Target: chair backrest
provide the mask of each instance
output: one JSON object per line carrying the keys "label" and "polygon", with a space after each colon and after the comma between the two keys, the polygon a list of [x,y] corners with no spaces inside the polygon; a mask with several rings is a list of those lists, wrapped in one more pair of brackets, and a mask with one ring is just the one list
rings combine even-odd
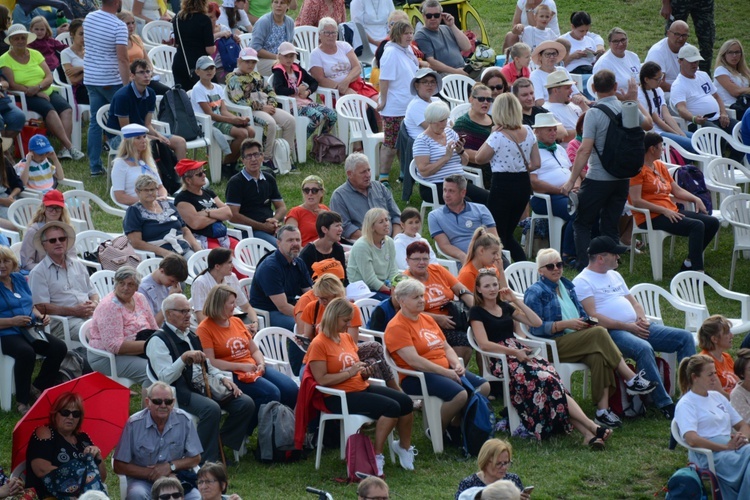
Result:
{"label": "chair backrest", "polygon": [[[738,162],[729,158],[719,157],[712,159],[704,169],[704,177],[712,182],[733,187],[750,179],[750,169]],[[736,191],[739,192],[739,187]]]}
{"label": "chair backrest", "polygon": [[90,280],[92,284],[97,291],[98,295],[102,298],[114,290],[115,285],[114,281],[115,271],[107,270],[100,270],[91,275]]}
{"label": "chair backrest", "polygon": [[361,315],[362,319],[362,323],[365,327],[367,325],[374,310],[381,303],[377,299],[367,298],[357,300],[354,304],[359,308]]}
{"label": "chair backrest", "polygon": [[294,376],[289,365],[289,358],[287,346],[287,339],[294,341],[294,334],[288,330],[280,327],[268,327],[262,329],[254,336],[254,340],[261,352],[266,358],[284,363],[284,369],[290,377]]}
{"label": "chair backrest", "polygon": [[721,204],[721,213],[723,218],[731,224],[734,230],[735,247],[741,247],[750,248],[750,194],[743,193],[726,197]]}
{"label": "chair backrest", "polygon": [[722,130],[714,127],[702,127],[693,134],[691,141],[694,149],[701,154],[716,157],[721,157],[723,154],[722,139],[729,141],[731,141],[731,137]]}
{"label": "chair backrest", "polygon": [[82,190],[71,190],[63,193],[66,206],[69,212],[70,217],[84,221],[87,229],[91,230],[95,229],[92,211],[92,206],[95,205],[107,214],[114,215],[124,218],[126,212],[122,209],[111,207],[95,194]]}
{"label": "chair backrest", "polygon": [[11,251],[13,251],[20,263],[20,253],[22,245],[22,242],[17,242],[19,243],[15,243],[10,246]]}
{"label": "chair backrest", "polygon": [[736,142],[748,146],[750,146],[750,144],[744,144],[743,140],[742,139],[741,129],[742,123],[740,120],[734,127],[732,132],[732,136]]}
{"label": "chair backrest", "polygon": [[174,86],[174,78],[172,72],[172,65],[174,57],[176,53],[176,48],[164,45],[160,45],[151,49],[147,54],[156,73],[160,74],[165,85],[172,87]]}
{"label": "chair backrest", "polygon": [[361,134],[371,134],[373,133],[366,115],[368,106],[374,109],[373,110],[377,109],[377,103],[372,99],[356,94],[344,95],[336,101],[336,111],[339,116],[347,120],[349,124],[350,134],[354,135]]}
{"label": "chair backrest", "polygon": [[143,28],[141,34],[144,44],[147,44],[151,46],[158,46],[165,45],[170,39],[174,38],[173,27],[171,22],[158,20],[147,23]]}
{"label": "chair backrest", "polygon": [[252,282],[252,278],[244,278],[238,281],[241,289],[248,299],[249,301],[250,294],[250,290]]}
{"label": "chair backrest", "polygon": [[468,112],[472,105],[467,102],[462,104],[457,105],[451,109],[449,119],[449,125],[451,126],[456,123],[457,119]]}
{"label": "chair backrest", "polygon": [[152,258],[146,259],[141,261],[137,268],[138,273],[141,275],[141,278],[144,278],[154,272],[158,268],[160,263],[162,259],[160,258]]}
{"label": "chair backrest", "polygon": [[234,257],[241,265],[253,270],[254,270],[261,258],[267,253],[271,253],[276,250],[274,246],[264,240],[257,238],[246,238],[238,243],[234,251]]}
{"label": "chair backrest", "polygon": [[653,323],[663,324],[663,316],[661,310],[660,300],[662,297],[666,298],[671,295],[668,291],[656,285],[649,283],[639,283],[630,288],[630,293],[643,308],[647,318]]}
{"label": "chair backrest", "polygon": [[98,125],[106,132],[113,135],[117,135],[122,136],[122,131],[118,130],[112,128],[107,125],[109,114],[110,105],[106,104],[99,108],[96,115],[96,120]]}
{"label": "chair backrest", "polygon": [[82,256],[84,252],[93,252],[97,251],[100,244],[105,241],[113,239],[113,236],[104,232],[96,230],[89,230],[79,233],[76,237],[76,247],[78,255]]}
{"label": "chair backrest", "polygon": [[360,23],[353,23],[359,34],[362,42],[362,49],[361,54],[357,57],[360,63],[370,66],[372,65],[375,56],[369,43],[366,31],[364,26]]}
{"label": "chair backrest", "polygon": [[70,34],[69,32],[65,32],[60,34],[55,37],[56,40],[62,43],[67,46],[71,46],[71,39]]}
{"label": "chair backrest", "polygon": [[294,30],[293,44],[297,47],[305,50],[311,53],[319,44],[319,36],[318,27],[314,26],[296,26]]}
{"label": "chair backrest", "polygon": [[38,209],[41,205],[41,199],[37,198],[21,198],[14,201],[8,208],[7,214],[8,220],[21,230],[25,232]]}
{"label": "chair backrest", "polygon": [[197,252],[190,256],[188,260],[188,272],[190,277],[194,279],[204,270],[208,267],[207,258],[210,251],[209,249],[204,249]]}
{"label": "chair backrest", "polygon": [[429,182],[421,177],[418,172],[415,160],[412,160],[409,166],[409,172],[412,177],[416,183],[429,188],[432,192],[432,198],[433,200],[432,205],[439,206],[439,200],[437,188],[436,184]]}
{"label": "chair backrest", "polygon": [[442,88],[439,94],[442,96],[449,102],[451,109],[458,105],[469,102],[468,101],[471,89],[476,82],[467,76],[461,75],[448,75],[443,77]]}
{"label": "chair backrest", "polygon": [[539,279],[539,273],[535,262],[527,261],[513,263],[505,269],[505,276],[509,286],[517,296],[523,297],[525,291]]}
{"label": "chair backrest", "polygon": [[679,430],[678,424],[676,420],[672,420],[671,425],[671,433],[677,443],[681,446],[689,450],[706,456],[709,470],[716,474],[715,466],[713,457],[713,453],[710,449],[692,447],[685,441]]}
{"label": "chair backrest", "polygon": [[240,44],[241,48],[245,48],[249,47],[252,39],[252,33],[244,33],[239,36],[240,40]]}

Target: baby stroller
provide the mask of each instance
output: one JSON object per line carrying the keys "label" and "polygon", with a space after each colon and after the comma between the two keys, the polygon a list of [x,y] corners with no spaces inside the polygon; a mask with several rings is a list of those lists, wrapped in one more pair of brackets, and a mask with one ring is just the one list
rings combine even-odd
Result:
{"label": "baby stroller", "polygon": [[[480,44],[490,45],[488,35],[480,15],[468,0],[444,0],[440,2],[444,12],[448,13],[454,16],[458,28],[464,31],[472,31],[476,36],[476,43]],[[407,13],[412,24],[415,28],[415,30],[425,23],[420,8],[422,2],[415,2],[411,3],[407,0],[402,5],[402,9]],[[396,5],[400,5],[397,0]]]}

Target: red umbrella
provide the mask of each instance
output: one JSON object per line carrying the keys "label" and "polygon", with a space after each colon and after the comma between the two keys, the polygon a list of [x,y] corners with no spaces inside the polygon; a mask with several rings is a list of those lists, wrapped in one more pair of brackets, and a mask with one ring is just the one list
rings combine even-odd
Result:
{"label": "red umbrella", "polygon": [[96,446],[100,448],[102,456],[106,457],[117,444],[123,428],[129,416],[130,392],[128,388],[98,372],[94,372],[45,390],[31,408],[27,414],[23,416],[15,426],[12,437],[12,470],[26,459],[26,452],[30,437],[37,427],[49,424],[49,414],[53,404],[60,395],[66,392],[73,392],[80,395],[84,403],[84,420],[81,430],[89,435]]}

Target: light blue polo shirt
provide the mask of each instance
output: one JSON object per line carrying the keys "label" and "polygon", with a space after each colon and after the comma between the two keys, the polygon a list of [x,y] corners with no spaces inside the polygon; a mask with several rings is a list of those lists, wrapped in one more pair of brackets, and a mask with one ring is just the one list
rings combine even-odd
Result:
{"label": "light blue polo shirt", "polygon": [[445,234],[452,245],[467,253],[470,241],[476,229],[481,226],[491,228],[496,226],[494,219],[485,205],[465,201],[465,208],[459,213],[452,212],[447,206],[443,206],[436,210],[432,210],[428,216],[428,225],[432,239],[441,234]]}

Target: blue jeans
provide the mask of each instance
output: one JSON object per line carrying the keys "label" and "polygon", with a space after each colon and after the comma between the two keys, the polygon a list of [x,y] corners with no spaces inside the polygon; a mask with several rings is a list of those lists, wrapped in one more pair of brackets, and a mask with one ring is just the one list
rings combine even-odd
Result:
{"label": "blue jeans", "polygon": [[[551,201],[553,216],[559,217],[566,221],[562,236],[561,248],[563,256],[569,256],[574,257],[576,254],[573,225],[571,221],[575,218],[575,214],[571,215],[568,211],[568,197],[563,195],[551,195]],[[530,200],[530,204],[533,211],[538,214],[543,215],[547,214],[546,204],[544,200],[533,196]]]}
{"label": "blue jeans", "polygon": [[101,159],[102,147],[102,137],[103,131],[95,118],[98,111],[101,107],[110,103],[114,95],[122,86],[120,85],[101,86],[87,85],[86,87],[89,95],[91,118],[89,124],[87,150],[90,166],[92,172],[103,170]]}
{"label": "blue jeans", "polygon": [[271,244],[274,248],[278,248],[277,247],[278,242],[275,236],[266,232],[258,230],[253,230],[253,238],[258,238],[267,242]]}
{"label": "blue jeans", "polygon": [[[428,392],[430,396],[435,396],[444,401],[452,401],[458,394],[466,389],[463,385],[445,376],[429,372],[425,372],[424,374]],[[410,376],[406,376],[403,380],[401,384],[403,390],[406,394],[417,395],[421,395],[421,386],[417,377]],[[464,377],[472,384],[476,390],[488,381],[466,370]]]}
{"label": "blue jeans", "polygon": [[26,116],[20,108],[16,107],[11,97],[0,97],[0,130],[7,128],[8,131],[17,132],[21,131],[26,122]]}
{"label": "blue jeans", "polygon": [[691,138],[693,134],[692,132],[686,132],[686,136],[684,136],[672,133],[662,132],[660,135],[663,137],[669,138],[675,142],[681,147],[691,153],[696,153],[692,145]]}
{"label": "blue jeans", "polygon": [[677,361],[678,365],[683,358],[695,355],[695,341],[692,334],[684,330],[651,323],[649,330],[649,338],[646,340],[624,330],[609,330],[610,336],[622,353],[623,357],[633,359],[636,363],[637,369],[645,371],[645,378],[658,384],[651,396],[657,407],[661,408],[672,403],[672,399],[666,391],[660,378],[655,359],[654,351],[672,353],[677,353]]}
{"label": "blue jeans", "polygon": [[298,389],[297,385],[292,379],[276,370],[275,368],[267,366],[264,375],[251,383],[246,383],[239,380],[236,374],[233,374],[234,381],[244,394],[252,398],[255,404],[255,410],[248,429],[248,435],[252,434],[258,422],[258,414],[262,405],[273,401],[277,401],[293,409],[296,404]]}

